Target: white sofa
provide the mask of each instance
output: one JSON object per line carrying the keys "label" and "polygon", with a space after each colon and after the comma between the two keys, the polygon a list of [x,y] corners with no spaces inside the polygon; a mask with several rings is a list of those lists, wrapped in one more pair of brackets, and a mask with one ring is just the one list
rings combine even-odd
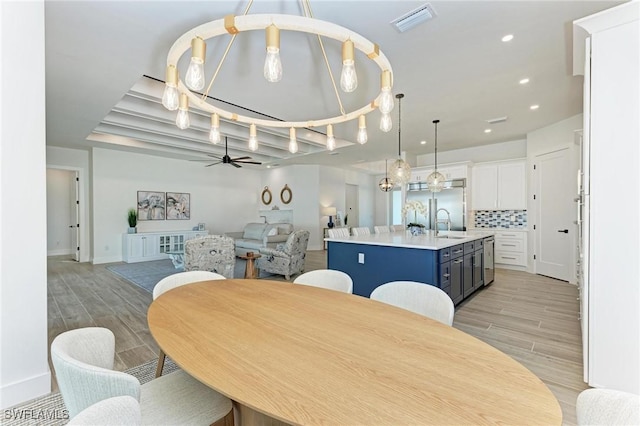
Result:
{"label": "white sofa", "polygon": [[258,253],[260,249],[268,247],[272,248],[276,248],[277,244],[286,242],[288,237],[293,231],[293,225],[286,223],[269,224],[267,223],[248,223],[241,232],[229,232],[224,234],[234,239],[236,256],[246,255],[247,252],[251,252]]}

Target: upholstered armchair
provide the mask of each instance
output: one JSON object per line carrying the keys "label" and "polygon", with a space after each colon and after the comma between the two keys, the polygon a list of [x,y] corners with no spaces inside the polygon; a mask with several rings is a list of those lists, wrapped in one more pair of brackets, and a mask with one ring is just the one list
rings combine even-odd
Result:
{"label": "upholstered armchair", "polygon": [[262,270],[275,274],[284,275],[288,281],[292,275],[303,272],[310,231],[302,230],[298,230],[290,234],[287,240],[284,244],[279,244],[275,249],[271,248],[266,248],[260,249],[261,258],[257,259],[257,267]]}
{"label": "upholstered armchair", "polygon": [[234,240],[230,237],[218,235],[209,235],[190,240],[185,243],[185,271],[208,271],[217,273],[231,279],[234,275],[235,259],[235,255]]}

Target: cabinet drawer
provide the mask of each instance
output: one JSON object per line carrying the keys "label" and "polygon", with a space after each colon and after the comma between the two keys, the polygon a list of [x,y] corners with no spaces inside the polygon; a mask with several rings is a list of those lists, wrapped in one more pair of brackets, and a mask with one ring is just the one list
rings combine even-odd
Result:
{"label": "cabinet drawer", "polygon": [[514,239],[501,239],[495,241],[495,250],[498,251],[511,252],[515,252],[524,253],[524,243],[522,240]]}
{"label": "cabinet drawer", "polygon": [[461,244],[451,247],[450,246],[451,258],[454,259],[462,256],[464,252],[464,249],[462,244]]}
{"label": "cabinet drawer", "polygon": [[483,247],[483,240],[481,239],[474,241],[474,250],[477,251],[482,249]]}
{"label": "cabinet drawer", "polygon": [[524,240],[525,234],[525,232],[496,231],[495,236],[496,240],[501,239],[513,239]]}
{"label": "cabinet drawer", "polygon": [[451,248],[449,247],[450,248],[446,248],[439,251],[439,262],[441,263],[449,261],[451,258]]}
{"label": "cabinet drawer", "polygon": [[519,253],[505,252],[495,251],[495,264],[506,264],[511,265],[526,266],[526,262],[525,260],[524,253]]}
{"label": "cabinet drawer", "polygon": [[470,253],[474,251],[475,243],[475,241],[470,241],[472,242],[468,242],[464,243],[464,254]]}

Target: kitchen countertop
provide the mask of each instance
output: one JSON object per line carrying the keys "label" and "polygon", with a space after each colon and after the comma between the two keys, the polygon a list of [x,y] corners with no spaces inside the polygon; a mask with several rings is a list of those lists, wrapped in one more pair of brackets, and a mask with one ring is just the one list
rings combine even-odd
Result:
{"label": "kitchen countertop", "polygon": [[437,237],[430,233],[413,236],[407,231],[357,236],[330,238],[324,238],[328,242],[336,242],[397,247],[431,250],[438,250],[476,240],[485,238],[494,235],[496,231],[492,230],[446,231],[440,231]]}

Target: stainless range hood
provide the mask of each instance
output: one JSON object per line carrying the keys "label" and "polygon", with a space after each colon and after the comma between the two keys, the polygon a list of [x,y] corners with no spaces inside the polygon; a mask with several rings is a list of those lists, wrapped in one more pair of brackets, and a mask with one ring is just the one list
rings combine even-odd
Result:
{"label": "stainless range hood", "polygon": [[[462,178],[463,179],[457,179],[446,181],[444,183],[443,190],[455,188],[466,188],[466,179]],[[426,182],[411,182],[407,184],[407,191],[429,191],[428,187]]]}

